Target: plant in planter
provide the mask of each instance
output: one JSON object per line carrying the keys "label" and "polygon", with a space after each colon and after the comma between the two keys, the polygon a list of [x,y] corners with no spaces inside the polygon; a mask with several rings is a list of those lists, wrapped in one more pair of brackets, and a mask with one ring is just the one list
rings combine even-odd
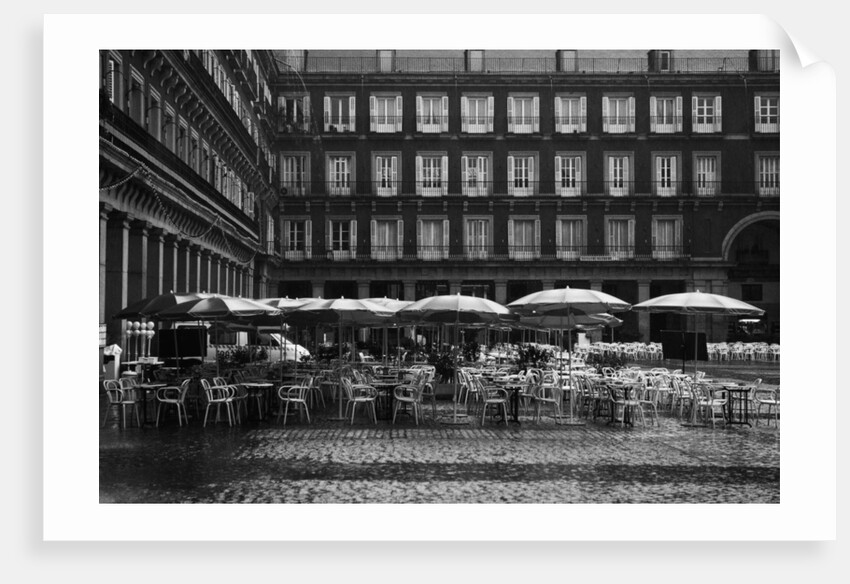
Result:
{"label": "plant in planter", "polygon": [[521,370],[531,367],[538,368],[545,366],[554,356],[552,351],[548,349],[543,349],[534,344],[522,344],[517,347],[517,367]]}
{"label": "plant in planter", "polygon": [[439,383],[452,383],[455,370],[453,356],[451,352],[436,353],[435,352],[428,355],[428,363],[435,367],[435,380]]}
{"label": "plant in planter", "polygon": [[609,367],[615,369],[620,368],[626,365],[628,361],[624,357],[620,357],[616,355],[607,354],[603,355],[595,354],[588,354],[585,358],[585,364],[594,367],[597,373],[601,374],[603,367]]}

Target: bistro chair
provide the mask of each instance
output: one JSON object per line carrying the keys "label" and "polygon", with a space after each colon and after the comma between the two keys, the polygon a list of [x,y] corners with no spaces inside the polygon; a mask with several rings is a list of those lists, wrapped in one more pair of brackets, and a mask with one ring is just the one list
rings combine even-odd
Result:
{"label": "bistro chair", "polygon": [[185,407],[185,402],[189,387],[189,380],[184,380],[180,386],[168,386],[157,389],[156,394],[157,406],[157,410],[155,426],[159,427],[160,415],[162,407],[172,405],[176,407],[179,426],[182,426],[184,418],[188,426],[188,416]]}
{"label": "bistro chair", "polygon": [[427,373],[423,371],[410,383],[397,385],[393,390],[393,398],[394,402],[393,409],[392,423],[395,424],[396,416],[399,409],[403,407],[407,409],[408,405],[412,410],[415,422],[418,426],[421,415],[421,403],[427,377]]}
{"label": "bistro chair", "polygon": [[278,388],[278,396],[280,401],[280,405],[276,421],[280,421],[281,416],[283,416],[283,425],[285,425],[289,412],[290,405],[294,411],[298,410],[300,420],[306,414],[308,423],[311,423],[308,404],[307,402],[309,389],[312,384],[312,377],[304,379],[302,383],[290,386],[282,386]]}
{"label": "bistro chair", "polygon": [[559,384],[548,382],[543,382],[536,385],[532,398],[532,402],[535,407],[535,422],[539,423],[541,416],[541,408],[550,407],[556,422],[560,422],[562,418],[561,406],[563,395],[563,391]]}
{"label": "bistro chair", "polygon": [[227,415],[229,426],[233,426],[235,415],[233,403],[233,399],[235,394],[233,386],[227,386],[211,385],[207,379],[201,379],[201,383],[206,400],[206,407],[203,425],[204,428],[207,422],[210,409],[212,406],[216,406],[216,413],[215,422],[218,422],[220,418],[221,407],[224,406]]}
{"label": "bistro chair", "polygon": [[353,425],[356,410],[358,405],[364,405],[370,414],[374,423],[377,424],[376,403],[378,393],[375,387],[363,384],[354,385],[350,377],[343,376],[340,380],[345,396],[346,401],[345,410],[345,417],[351,416],[351,425]]}
{"label": "bistro chair", "polygon": [[780,400],[778,390],[774,390],[765,388],[753,389],[753,401],[755,405],[755,425],[758,426],[761,416],[762,407],[767,407],[767,424],[769,427],[771,412],[773,415],[774,423],[778,428],[779,416],[779,412]]}
{"label": "bistro chair", "polygon": [[483,426],[488,410],[495,410],[496,414],[501,413],[502,419],[507,427],[508,419],[509,395],[507,390],[503,388],[495,386],[484,386],[480,379],[471,377],[473,383],[477,385],[478,392],[481,397],[482,413],[481,423]]}
{"label": "bistro chair", "polygon": [[138,403],[132,391],[121,387],[120,382],[113,380],[105,380],[103,384],[106,394],[108,402],[102,425],[105,428],[107,418],[110,412],[113,408],[120,409],[121,415],[121,427],[126,428],[126,410],[128,406],[132,407],[136,418],[137,426],[141,427],[138,411]]}

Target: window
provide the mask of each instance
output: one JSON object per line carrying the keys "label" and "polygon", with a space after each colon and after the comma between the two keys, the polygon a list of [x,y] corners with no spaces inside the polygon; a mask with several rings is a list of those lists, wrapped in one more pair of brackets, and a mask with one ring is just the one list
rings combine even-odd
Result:
{"label": "window", "polygon": [[508,219],[508,246],[509,258],[517,260],[526,260],[540,258],[540,222],[539,218],[529,217],[522,217]]}
{"label": "window", "polygon": [[392,72],[394,68],[394,60],[395,50],[378,50],[377,52],[378,70],[381,72]]}
{"label": "window", "polygon": [[607,133],[626,133],[635,131],[635,98],[630,96],[626,97],[612,96],[603,96],[603,131]]}
{"label": "window", "polygon": [[334,133],[355,132],[356,107],[356,100],[355,96],[340,96],[330,95],[324,97],[324,131]]}
{"label": "window", "polygon": [[380,133],[393,133],[402,131],[402,96],[398,95],[392,96],[373,96],[370,96],[370,131]]}
{"label": "window", "polygon": [[477,154],[473,153],[468,153],[461,156],[462,184],[462,194],[469,197],[484,196],[488,196],[491,191],[492,178],[490,173],[491,163],[491,155],[488,153]]}
{"label": "window", "polygon": [[720,185],[719,154],[713,153],[709,154],[697,153],[694,156],[695,190],[696,196],[714,196],[720,194]]}
{"label": "window", "polygon": [[683,101],[681,96],[670,97],[658,96],[650,96],[650,131],[656,133],[668,133],[681,132],[683,127],[682,120],[682,115]]}
{"label": "window", "polygon": [[774,133],[779,132],[779,95],[756,95],[754,99],[755,101],[755,131],[758,133]]}
{"label": "window", "polygon": [[606,239],[607,243],[606,252],[612,259],[621,259],[634,257],[634,218],[630,217],[610,217],[606,218]]}
{"label": "window", "polygon": [[374,193],[379,196],[396,196],[400,193],[398,186],[400,183],[398,176],[400,154],[381,153],[373,156],[374,180]]}
{"label": "window", "polygon": [[202,148],[200,173],[204,180],[211,182],[211,161],[209,149],[207,144],[203,144]]}
{"label": "window", "polygon": [[416,155],[416,192],[417,196],[445,196],[448,191],[448,156],[441,154]]}
{"label": "window", "polygon": [[555,129],[556,133],[578,133],[587,131],[587,117],[586,96],[559,96],[555,98]]}
{"label": "window", "polygon": [[327,223],[326,242],[326,247],[329,253],[329,259],[340,260],[356,259],[357,221],[353,219],[343,218],[338,219],[329,219]]}
{"label": "window", "polygon": [[508,132],[526,134],[535,132],[539,132],[539,97],[535,96],[509,96],[507,104],[508,118]]}
{"label": "window", "polygon": [[671,217],[659,216],[652,219],[652,258],[661,260],[679,258],[682,254],[682,221],[681,217]]}
{"label": "window", "polygon": [[613,197],[630,195],[632,182],[631,176],[631,155],[622,153],[612,153],[605,156],[606,172],[607,179],[606,184],[606,194]]}
{"label": "window", "polygon": [[667,72],[671,70],[671,56],[670,51],[657,51],[657,57],[658,71]]}
{"label": "window", "polygon": [[586,217],[571,217],[567,216],[558,218],[556,224],[556,257],[560,259],[577,259],[584,255],[586,247]]}
{"label": "window", "polygon": [[558,71],[565,72],[575,72],[577,69],[576,65],[577,63],[577,50],[558,50],[556,53]]}
{"label": "window", "polygon": [[286,49],[278,52],[282,54],[282,58],[278,61],[284,66],[285,69],[289,69],[295,71],[304,71],[306,62],[306,50],[298,50]]}
{"label": "window", "polygon": [[190,165],[195,172],[199,172],[200,166],[200,157],[201,151],[199,145],[199,139],[196,131],[192,129],[191,133],[189,155],[189,161]]}
{"label": "window", "polygon": [[493,132],[494,100],[493,96],[461,96],[461,112],[462,132],[467,133],[484,133]]}
{"label": "window", "polygon": [[375,219],[371,220],[371,258],[377,260],[383,261],[401,259],[403,256],[403,220],[399,218],[393,218],[389,219]]}
{"label": "window", "polygon": [[266,254],[272,255],[278,252],[275,247],[275,233],[274,224],[275,226],[274,217],[269,213],[266,217],[266,232],[265,236],[266,248]]}
{"label": "window", "polygon": [[484,50],[468,50],[466,53],[466,63],[467,71],[474,72],[482,72],[484,69]]}
{"label": "window", "polygon": [[679,191],[679,179],[680,173],[678,172],[679,160],[678,154],[672,153],[658,153],[653,155],[655,160],[655,171],[654,192],[655,196],[664,197],[676,196]]}
{"label": "window", "polygon": [[162,139],[165,146],[174,153],[175,147],[175,114],[173,108],[166,106],[165,119],[162,128]]}
{"label": "window", "polygon": [[435,260],[448,259],[449,255],[449,220],[441,217],[424,217],[417,220],[417,258],[424,260]]}
{"label": "window", "polygon": [[187,142],[187,137],[188,129],[186,123],[179,119],[176,140],[176,154],[181,161],[186,162],[188,153]]}
{"label": "window", "polygon": [[109,53],[106,62],[106,69],[104,79],[104,83],[107,96],[112,104],[123,109],[123,87],[121,69],[121,59],[117,55]]}
{"label": "window", "polygon": [[775,71],[779,71],[780,63],[780,54],[779,50],[751,50],[749,56],[750,66],[750,70],[761,71],[767,71],[771,72]]}
{"label": "window", "polygon": [[508,195],[518,197],[535,195],[537,180],[535,172],[536,164],[535,165],[536,154],[514,154],[508,156]]}
{"label": "window", "polygon": [[309,95],[290,95],[279,97],[278,106],[278,110],[279,119],[278,128],[281,132],[288,133],[305,133],[310,131],[311,109]]}
{"label": "window", "polygon": [[283,220],[283,253],[284,259],[291,260],[299,260],[310,259],[312,254],[312,221],[308,219],[294,218]]}
{"label": "window", "polygon": [[416,97],[416,131],[426,133],[439,133],[448,131],[449,102],[448,96],[423,96],[421,95]]}
{"label": "window", "polygon": [[717,95],[707,96],[697,96],[692,96],[692,131],[695,133],[716,133],[722,130],[721,96]]}
{"label": "window", "polygon": [[576,196],[580,196],[584,190],[584,184],[582,176],[583,160],[583,155],[575,153],[564,153],[555,156],[555,194],[563,197]]}
{"label": "window", "polygon": [[779,154],[757,154],[757,171],[758,175],[757,179],[758,191],[758,196],[776,196],[780,194],[780,177]]}
{"label": "window", "polygon": [[308,176],[309,164],[309,159],[307,154],[285,154],[282,156],[281,175],[281,186],[286,189],[285,194],[291,196],[302,196],[309,193],[309,180]]}
{"label": "window", "polygon": [[328,166],[327,171],[327,191],[329,195],[342,196],[350,196],[353,192],[352,185],[354,181],[353,172],[354,167],[352,154],[341,154],[329,153],[327,159]]}
{"label": "window", "polygon": [[491,218],[467,217],[464,224],[464,235],[465,257],[468,259],[487,259],[492,245]]}

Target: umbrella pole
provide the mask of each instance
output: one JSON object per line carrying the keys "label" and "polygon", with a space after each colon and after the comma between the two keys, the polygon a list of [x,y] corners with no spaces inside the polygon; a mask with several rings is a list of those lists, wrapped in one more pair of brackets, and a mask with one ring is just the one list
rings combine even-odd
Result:
{"label": "umbrella pole", "polygon": [[280,332],[281,338],[284,342],[283,348],[281,354],[279,358],[280,380],[280,384],[283,385],[284,380],[283,376],[284,374],[283,359],[283,355],[285,352],[285,344],[284,329],[283,320],[281,317],[280,326]]}

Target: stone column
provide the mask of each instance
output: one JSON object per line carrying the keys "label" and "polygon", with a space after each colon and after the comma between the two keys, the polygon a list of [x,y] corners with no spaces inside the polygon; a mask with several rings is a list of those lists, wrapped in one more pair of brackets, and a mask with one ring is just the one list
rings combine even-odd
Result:
{"label": "stone column", "polygon": [[147,294],[152,295],[161,294],[166,291],[164,288],[164,270],[163,266],[164,258],[164,239],[165,233],[163,229],[159,228],[151,228],[149,231],[148,241]]}
{"label": "stone column", "polygon": [[178,288],[177,272],[178,264],[178,247],[179,237],[173,234],[165,234],[164,239],[163,270],[163,291],[172,291],[176,293],[186,292]]}
{"label": "stone column", "polygon": [[130,218],[125,212],[111,212],[107,222],[104,300],[104,312],[107,325],[107,344],[122,343],[122,322],[111,317],[127,305],[128,273],[128,258]]}
{"label": "stone column", "polygon": [[[638,312],[638,325],[640,337],[640,340],[645,343],[649,342],[650,338],[650,314],[646,312]],[[638,280],[638,302],[649,300],[650,296],[650,287],[651,281],[647,280]]]}
{"label": "stone column", "polygon": [[199,292],[201,289],[200,284],[201,262],[201,246],[193,242],[189,247],[189,290],[192,292]]}
{"label": "stone column", "polygon": [[494,292],[495,296],[494,301],[497,303],[504,305],[507,301],[507,280],[494,280]]}
{"label": "stone column", "polygon": [[147,297],[147,276],[148,234],[151,224],[141,220],[135,220],[130,223],[130,232],[128,242],[128,278],[127,301],[131,303]]}
{"label": "stone column", "polygon": [[100,219],[99,228],[100,245],[99,252],[99,322],[104,324],[107,320],[105,306],[106,293],[107,271],[108,237],[108,223],[109,215],[113,208],[109,205],[105,204],[101,204],[99,218]]}
{"label": "stone column", "polygon": [[200,276],[198,288],[198,291],[204,292],[208,292],[211,290],[210,279],[211,271],[210,267],[211,257],[211,251],[208,249],[202,249],[200,253]]}
{"label": "stone column", "polygon": [[190,287],[191,282],[190,279],[190,242],[187,240],[180,240],[177,244],[177,271],[176,275],[177,291],[182,292],[190,292],[194,291]]}
{"label": "stone column", "polygon": [[222,293],[228,295],[232,295],[232,285],[233,281],[232,274],[232,264],[230,260],[223,258],[222,262],[223,264],[223,281],[221,282],[222,288]]}
{"label": "stone column", "polygon": [[208,292],[214,293],[218,293],[220,289],[221,273],[221,255],[212,252],[211,257],[211,271],[209,288]]}

